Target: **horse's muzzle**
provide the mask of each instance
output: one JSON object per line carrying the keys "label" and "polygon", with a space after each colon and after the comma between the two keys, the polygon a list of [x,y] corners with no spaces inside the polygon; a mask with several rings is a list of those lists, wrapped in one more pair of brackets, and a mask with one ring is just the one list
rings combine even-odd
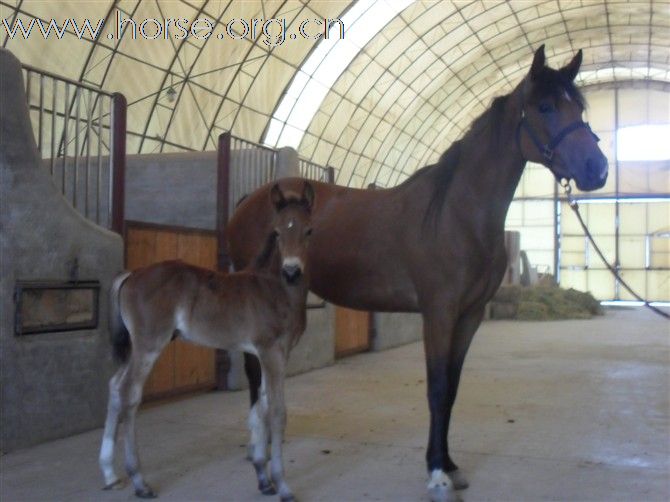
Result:
{"label": "horse's muzzle", "polygon": [[575,176],[575,180],[578,188],[583,191],[589,191],[601,188],[605,185],[608,177],[608,162],[605,156],[601,154],[601,155],[594,157],[588,159],[584,170],[581,176]]}
{"label": "horse's muzzle", "polygon": [[287,264],[282,267],[282,274],[283,276],[289,284],[293,284],[297,282],[301,278],[302,274],[302,269],[299,265],[295,264]]}

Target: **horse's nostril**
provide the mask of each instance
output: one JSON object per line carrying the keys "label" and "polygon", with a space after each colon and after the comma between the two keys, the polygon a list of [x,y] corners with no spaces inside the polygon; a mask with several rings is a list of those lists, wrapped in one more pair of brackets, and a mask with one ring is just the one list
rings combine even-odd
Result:
{"label": "horse's nostril", "polygon": [[282,272],[284,276],[288,282],[293,282],[297,280],[302,275],[302,271],[299,265],[287,265],[282,268]]}

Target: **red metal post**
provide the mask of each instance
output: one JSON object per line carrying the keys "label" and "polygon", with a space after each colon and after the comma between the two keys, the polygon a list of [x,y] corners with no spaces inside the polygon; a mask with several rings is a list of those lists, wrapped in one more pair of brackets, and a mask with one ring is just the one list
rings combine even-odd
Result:
{"label": "red metal post", "polygon": [[230,158],[231,134],[228,132],[220,135],[218,141],[217,172],[217,213],[216,228],[218,253],[217,264],[220,271],[228,271],[230,263],[230,259],[227,252],[226,237],[225,232],[229,216],[228,212],[230,192]]}
{"label": "red metal post", "polygon": [[120,93],[114,93],[112,100],[112,120],[110,125],[113,129],[112,134],[112,141],[110,154],[112,158],[112,178],[111,197],[110,201],[111,209],[111,228],[113,231],[123,235],[125,197],[126,141],[126,118],[127,102],[125,96]]}

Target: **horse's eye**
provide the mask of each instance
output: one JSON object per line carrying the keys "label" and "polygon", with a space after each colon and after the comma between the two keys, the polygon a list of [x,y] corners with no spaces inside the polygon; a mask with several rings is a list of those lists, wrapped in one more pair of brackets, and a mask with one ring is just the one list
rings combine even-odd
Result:
{"label": "horse's eye", "polygon": [[307,228],[305,231],[305,236],[311,236],[312,234],[312,228]]}
{"label": "horse's eye", "polygon": [[538,107],[539,111],[544,114],[553,112],[555,109],[552,103],[546,102],[542,102]]}

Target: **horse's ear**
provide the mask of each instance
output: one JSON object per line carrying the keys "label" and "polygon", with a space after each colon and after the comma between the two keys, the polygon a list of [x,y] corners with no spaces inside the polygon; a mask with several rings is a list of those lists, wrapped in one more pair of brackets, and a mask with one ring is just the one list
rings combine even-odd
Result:
{"label": "horse's ear", "polygon": [[573,58],[570,63],[563,68],[559,70],[560,72],[567,81],[573,81],[577,75],[579,71],[582,61],[582,51],[581,48]]}
{"label": "horse's ear", "polygon": [[312,208],[315,196],[313,187],[309,182],[305,182],[303,189],[302,198],[302,202],[304,203],[308,210],[311,210]]}
{"label": "horse's ear", "polygon": [[270,194],[270,198],[273,205],[277,211],[281,210],[285,205],[286,201],[278,183],[275,183],[271,190]]}
{"label": "horse's ear", "polygon": [[537,80],[541,74],[541,72],[545,65],[545,54],[544,49],[545,47],[543,43],[536,51],[534,57],[531,68],[530,73],[531,80]]}

